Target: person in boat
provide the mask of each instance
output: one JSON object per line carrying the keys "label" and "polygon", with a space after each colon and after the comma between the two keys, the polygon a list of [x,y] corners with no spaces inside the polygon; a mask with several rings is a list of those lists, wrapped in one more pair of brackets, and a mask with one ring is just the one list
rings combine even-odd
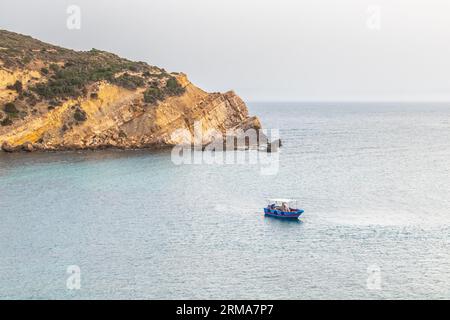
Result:
{"label": "person in boat", "polygon": [[286,212],[290,212],[290,209],[286,202],[283,202],[281,207],[281,211]]}

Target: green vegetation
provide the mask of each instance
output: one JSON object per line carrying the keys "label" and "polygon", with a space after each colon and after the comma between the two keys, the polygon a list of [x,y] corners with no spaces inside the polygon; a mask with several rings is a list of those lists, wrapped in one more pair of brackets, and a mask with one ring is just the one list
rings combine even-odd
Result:
{"label": "green vegetation", "polygon": [[[120,57],[114,54],[95,49],[89,51],[81,52],[50,45],[30,37],[11,32],[0,30],[0,41],[1,45],[0,58],[6,68],[23,68],[25,63],[36,61],[42,62],[43,66],[40,70],[42,77],[41,81],[29,83],[27,91],[19,81],[9,88],[19,92],[18,100],[22,100],[29,106],[34,106],[42,100],[55,101],[59,103],[49,103],[50,106],[56,106],[70,98],[77,98],[83,96],[89,96],[89,85],[101,81],[107,81],[132,91],[138,88],[147,88],[144,94],[144,98],[147,103],[155,103],[169,96],[181,95],[185,90],[174,77],[161,68],[149,65],[143,62],[134,62]],[[90,98],[97,99],[97,95],[93,93]]]}
{"label": "green vegetation", "polygon": [[119,133],[119,137],[122,138],[127,138],[127,134],[122,130],[120,130]]}
{"label": "green vegetation", "polygon": [[64,124],[61,129],[61,130],[63,133],[67,131],[68,129],[69,131],[69,126],[66,124]]}
{"label": "green vegetation", "polygon": [[9,85],[8,84],[7,89],[12,90],[14,90],[19,93],[22,93],[23,87],[22,83],[20,81],[16,81],[13,85]]}
{"label": "green vegetation", "polygon": [[19,112],[15,105],[13,104],[15,103],[10,102],[8,103],[6,103],[4,107],[4,111],[9,114],[17,114]]}
{"label": "green vegetation", "polygon": [[25,55],[27,56],[24,56],[23,60],[22,60],[25,65],[29,64],[32,60],[32,57],[29,55]]}
{"label": "green vegetation", "polygon": [[53,100],[51,100],[48,102],[49,106],[55,107],[60,105],[59,101],[55,99]]}
{"label": "green vegetation", "polygon": [[7,117],[0,122],[1,126],[8,126],[12,124],[13,123],[11,119],[8,117]]}
{"label": "green vegetation", "polygon": [[160,89],[156,87],[150,87],[152,88],[148,88],[144,93],[144,101],[147,103],[153,104],[159,101],[164,99],[164,92]]}
{"label": "green vegetation", "polygon": [[[92,63],[85,61],[78,61],[77,63],[73,62],[66,64],[64,68],[60,68],[59,66],[54,64],[50,65],[53,74],[47,83],[40,83],[30,89],[35,92],[40,96],[47,99],[58,98],[65,98],[70,97],[75,98],[84,94],[83,90],[88,84],[99,81],[105,80],[131,90],[133,90],[144,85],[144,80],[142,77],[131,75],[126,72],[131,64],[127,63],[111,63],[103,61]],[[116,78],[115,74],[126,71],[124,74]]]}
{"label": "green vegetation", "polygon": [[174,77],[172,77],[167,80],[167,81],[165,90],[167,95],[172,96],[177,96],[182,94],[185,92],[185,88],[182,87]]}
{"label": "green vegetation", "polygon": [[124,74],[114,79],[113,82],[114,83],[122,87],[130,90],[134,90],[140,87],[144,86],[144,80],[143,78],[138,76],[130,75],[127,73]]}
{"label": "green vegetation", "polygon": [[164,99],[165,97],[169,96],[178,96],[184,94],[185,90],[173,76],[167,80],[166,85],[163,89],[156,87],[155,83],[151,83],[152,87],[148,88],[144,93],[144,101],[147,103],[153,104]]}
{"label": "green vegetation", "polygon": [[77,107],[74,113],[74,119],[79,122],[83,122],[87,120],[87,115],[85,111],[78,107]]}
{"label": "green vegetation", "polygon": [[50,70],[51,70],[56,73],[57,72],[60,70],[59,64],[58,66],[56,63],[53,63],[49,65]]}
{"label": "green vegetation", "polygon": [[69,97],[76,97],[81,95],[81,90],[84,86],[86,84],[86,80],[83,75],[75,72],[71,72],[67,73],[62,73],[57,75],[47,83],[40,83],[30,89],[35,92],[42,97],[49,99],[60,97],[60,98]]}

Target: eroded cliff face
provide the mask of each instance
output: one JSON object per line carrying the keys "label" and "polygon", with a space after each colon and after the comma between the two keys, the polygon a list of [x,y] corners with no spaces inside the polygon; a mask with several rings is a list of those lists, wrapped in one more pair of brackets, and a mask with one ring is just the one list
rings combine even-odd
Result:
{"label": "eroded cliff face", "polygon": [[[105,76],[105,68],[109,72],[111,67],[103,62],[105,55],[93,54],[96,61],[103,58],[101,68],[85,72],[97,72],[85,82],[84,74],[73,66],[76,53],[61,51],[58,47],[50,49],[46,48],[45,54],[20,65],[20,61],[10,60],[8,56],[0,55],[0,128],[0,144],[4,151],[70,150],[110,148],[156,148],[184,143],[194,139],[194,124],[200,124],[202,135],[201,144],[205,145],[211,142],[211,137],[207,134],[212,130],[224,134],[231,129],[260,129],[261,125],[257,117],[250,117],[246,105],[233,91],[222,93],[207,93],[192,84],[184,74],[170,74],[161,69],[141,63],[127,71],[113,69],[114,72]],[[51,54],[58,50],[62,52],[63,59],[52,58]],[[67,82],[70,90],[65,88]],[[9,63],[6,67],[4,59]],[[114,66],[119,63],[114,60]],[[77,85],[83,80],[82,85]]]}

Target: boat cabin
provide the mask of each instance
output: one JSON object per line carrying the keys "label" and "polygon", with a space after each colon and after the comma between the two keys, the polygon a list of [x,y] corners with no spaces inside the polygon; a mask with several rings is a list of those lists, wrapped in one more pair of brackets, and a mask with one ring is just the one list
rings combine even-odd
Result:
{"label": "boat cabin", "polygon": [[265,215],[276,217],[285,218],[298,218],[304,211],[297,207],[297,200],[291,199],[269,199],[267,207],[264,210]]}
{"label": "boat cabin", "polygon": [[272,210],[276,210],[280,211],[285,212],[297,211],[297,200],[291,199],[268,199],[268,208]]}

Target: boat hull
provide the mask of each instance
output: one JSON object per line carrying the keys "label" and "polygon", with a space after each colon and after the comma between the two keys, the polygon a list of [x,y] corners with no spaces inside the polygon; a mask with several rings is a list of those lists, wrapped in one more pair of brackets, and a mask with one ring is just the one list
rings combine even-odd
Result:
{"label": "boat hull", "polygon": [[277,218],[288,219],[298,219],[304,211],[305,210],[300,210],[289,212],[284,212],[279,210],[275,210],[267,208],[264,208],[264,212],[266,216],[277,217]]}

